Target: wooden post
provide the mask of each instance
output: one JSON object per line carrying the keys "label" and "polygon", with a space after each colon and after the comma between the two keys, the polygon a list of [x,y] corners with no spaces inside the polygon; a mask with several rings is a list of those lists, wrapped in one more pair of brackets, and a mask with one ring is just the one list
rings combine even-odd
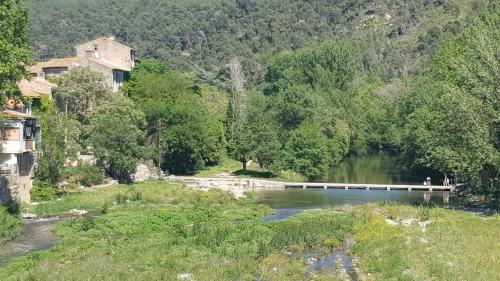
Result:
{"label": "wooden post", "polygon": [[443,191],[443,202],[446,206],[447,205],[449,204],[450,192],[448,191]]}

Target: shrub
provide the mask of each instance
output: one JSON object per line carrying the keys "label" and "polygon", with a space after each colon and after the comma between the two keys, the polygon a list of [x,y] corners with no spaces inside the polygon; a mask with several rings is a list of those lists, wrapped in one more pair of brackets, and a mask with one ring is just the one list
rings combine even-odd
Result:
{"label": "shrub", "polygon": [[142,198],[142,193],[139,191],[133,189],[130,193],[131,193],[130,196],[130,201],[140,201]]}
{"label": "shrub", "polygon": [[32,189],[30,193],[31,197],[31,200],[36,201],[48,201],[50,200],[56,195],[57,191],[57,187],[54,185],[50,183],[46,182],[40,182],[35,182]]}
{"label": "shrub", "polygon": [[82,225],[81,223],[80,229],[83,231],[87,231],[95,227],[95,219],[92,217],[85,217],[83,220]]}
{"label": "shrub", "polygon": [[7,207],[1,206],[0,207],[0,243],[3,241],[12,237],[21,230],[20,225],[20,221],[19,217],[9,212]]}
{"label": "shrub", "polygon": [[117,204],[121,205],[126,204],[129,199],[127,194],[123,193],[117,193],[115,196],[115,200]]}
{"label": "shrub", "polygon": [[84,162],[79,162],[76,167],[72,167],[66,170],[63,176],[63,178],[71,183],[75,183],[78,185],[82,185],[88,187],[104,183],[105,178],[101,170],[97,167]]}

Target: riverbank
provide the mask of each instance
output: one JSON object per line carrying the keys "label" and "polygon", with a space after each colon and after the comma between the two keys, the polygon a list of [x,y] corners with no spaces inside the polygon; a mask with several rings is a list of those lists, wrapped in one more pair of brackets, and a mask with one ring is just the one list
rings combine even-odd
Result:
{"label": "riverbank", "polygon": [[211,280],[351,280],[342,268],[341,259],[321,268],[311,267],[324,256],[310,253],[323,253],[326,258],[341,250],[351,257],[359,280],[430,280],[492,280],[500,276],[500,215],[485,218],[459,211],[399,205],[370,204],[329,209],[309,210],[280,221],[263,222],[262,218],[273,212],[268,206],[257,204],[252,194],[237,200],[229,193],[214,189],[204,192],[194,189],[186,189],[182,183],[152,181],[141,184],[110,186],[95,191],[67,195],[62,198],[32,207],[31,211],[39,215],[55,214],[73,209],[99,210],[104,213],[99,217],[75,218],[56,224],[53,229],[61,239],[57,245],[49,250],[29,254],[11,261],[0,269],[0,280]]}
{"label": "riverbank", "polygon": [[20,226],[21,220],[19,216],[10,213],[6,207],[0,206],[0,245],[9,240],[16,235],[21,231],[21,227]]}

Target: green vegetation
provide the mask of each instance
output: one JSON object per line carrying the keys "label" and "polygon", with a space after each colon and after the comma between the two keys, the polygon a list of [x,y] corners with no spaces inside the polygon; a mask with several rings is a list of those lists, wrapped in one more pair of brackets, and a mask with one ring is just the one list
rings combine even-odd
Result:
{"label": "green vegetation", "polygon": [[95,155],[98,160],[97,164],[105,169],[108,174],[118,179],[128,181],[131,174],[135,172],[138,160],[145,155],[145,151],[144,147],[145,139],[144,131],[146,124],[144,113],[136,108],[132,101],[124,97],[114,97],[109,101],[101,103],[95,110],[90,118],[89,124],[89,142],[95,149]]}
{"label": "green vegetation", "polygon": [[[359,267],[365,272],[371,272],[374,280],[427,280],[431,279],[442,280],[490,280],[500,277],[500,264],[498,258],[498,251],[500,244],[497,238],[500,233],[500,216],[484,218],[469,213],[458,211],[452,211],[441,208],[419,208],[400,205],[386,206],[365,205],[349,210],[356,213],[368,215],[364,219],[355,223],[353,236],[355,243],[352,250],[353,254],[359,258]],[[399,225],[395,226],[387,224],[384,217],[403,222],[408,222],[408,226]],[[418,222],[430,222],[424,229]]]}
{"label": "green vegetation", "polygon": [[177,70],[198,72],[211,71],[216,72],[234,57],[240,57],[247,73],[247,78],[253,84],[263,80],[268,59],[275,54],[283,51],[294,50],[332,39],[352,39],[362,52],[360,64],[365,74],[380,76],[385,82],[395,78],[406,80],[411,75],[421,73],[427,69],[430,58],[443,40],[455,36],[480,13],[485,10],[489,0],[444,0],[436,1],[422,0],[410,1],[320,0],[305,1],[279,0],[192,0],[188,1],[170,0],[160,1],[148,0],[144,1],[130,0],[117,1],[109,0],[70,1],[65,0],[27,0],[31,22],[30,34],[33,38],[34,54],[40,59],[71,54],[73,46],[101,35],[114,35],[118,40],[136,48],[140,57],[158,59]]}
{"label": "green vegetation", "polygon": [[[99,165],[108,175],[122,179],[130,177],[139,159],[152,160],[168,173],[187,174],[225,170],[223,159],[231,158],[242,163],[241,175],[272,177],[288,174],[314,180],[322,179],[348,155],[385,151],[398,156],[402,167],[469,183],[475,191],[494,199],[499,197],[498,80],[499,7],[485,0],[467,1],[451,0],[404,3],[349,0],[335,1],[314,0],[304,3],[297,1],[222,0],[216,1],[142,1],[138,10],[136,0],[106,1],[106,10],[98,0],[85,2],[52,0],[41,3],[31,0],[26,2],[31,14],[35,53],[41,58],[69,54],[69,46],[99,35],[115,35],[118,40],[137,48],[142,59],[130,74],[122,90],[126,97],[107,104],[111,96],[100,76],[85,69],[71,71],[60,82],[57,98],[57,119],[47,113],[45,123],[58,129],[47,129],[46,157],[42,155],[39,179],[55,183],[59,181],[64,161],[92,146],[95,150]],[[138,116],[141,110],[147,125],[127,117]],[[260,166],[247,171],[250,159]],[[108,112],[105,107],[113,107],[115,112]]]}
{"label": "green vegetation", "polygon": [[434,58],[431,71],[426,77],[416,80],[402,99],[400,106],[400,118],[402,135],[400,147],[404,154],[405,162],[428,167],[473,183],[478,191],[496,198],[500,198],[500,147],[498,125],[500,114],[499,93],[498,89],[500,74],[500,54],[498,48],[492,46],[500,45],[500,6],[493,6],[491,10],[480,17],[460,35],[455,39],[445,43]]}
{"label": "green vegetation", "polygon": [[5,207],[1,205],[0,206],[0,245],[5,241],[10,239],[15,236],[15,235],[21,231],[20,223],[20,219],[19,216],[13,214]]}
{"label": "green vegetation", "polygon": [[168,69],[158,62],[147,60],[138,65],[131,73],[130,80],[124,88],[130,99],[134,101],[138,108],[144,112],[148,125],[147,133],[150,144],[156,144],[159,138],[162,168],[174,173],[189,173],[218,163],[222,160],[224,149],[224,131],[221,116],[224,116],[225,108],[217,105],[217,98],[221,97],[224,102],[226,94],[210,88],[197,86],[189,75]]}
{"label": "green vegetation", "polygon": [[15,97],[19,97],[19,91],[16,85],[19,80],[30,75],[23,66],[30,64],[32,61],[30,44],[30,40],[27,33],[29,25],[27,9],[23,6],[19,0],[8,0],[0,2],[0,14],[2,15],[0,21],[0,54],[2,54],[0,57],[0,103],[4,103],[7,98]]}
{"label": "green vegetation", "polygon": [[35,181],[32,188],[30,192],[31,200],[35,202],[46,201],[48,201],[54,198],[57,193],[57,188],[54,184],[47,182]]}
{"label": "green vegetation", "polygon": [[76,166],[67,168],[63,171],[62,180],[68,183],[67,186],[68,188],[73,189],[80,186],[89,187],[96,185],[102,184],[104,182],[105,178],[102,171],[99,167],[80,161]]}
{"label": "green vegetation", "polygon": [[94,109],[100,104],[108,100],[110,100],[113,95],[110,88],[105,84],[103,75],[100,73],[85,67],[78,67],[64,74],[61,78],[57,78],[58,82],[58,87],[54,96],[55,98],[55,103],[61,113],[71,116],[82,124],[87,124],[90,116]]}
{"label": "green vegetation", "polygon": [[[130,280],[145,279],[150,280],[177,279],[179,274],[190,274],[197,280],[253,280],[257,274],[266,280],[297,280],[305,277],[309,280],[342,280],[334,271],[308,271],[305,267],[304,251],[327,252],[353,240],[355,245],[348,250],[354,255],[362,277],[372,280],[427,280],[433,278],[452,280],[491,280],[499,276],[499,252],[500,216],[485,218],[463,212],[434,208],[379,204],[307,211],[284,220],[265,223],[260,218],[271,211],[265,206],[257,205],[251,196],[237,201],[228,193],[215,190],[205,192],[187,189],[180,184],[152,181],[141,184],[109,186],[95,191],[64,195],[61,199],[35,206],[30,210],[42,215],[61,213],[76,208],[104,211],[102,216],[70,219],[55,226],[56,232],[63,240],[51,250],[34,253],[16,259],[0,270],[1,280]],[[398,225],[389,225],[384,218],[394,220]],[[425,227],[419,226],[423,222],[427,222]]]}

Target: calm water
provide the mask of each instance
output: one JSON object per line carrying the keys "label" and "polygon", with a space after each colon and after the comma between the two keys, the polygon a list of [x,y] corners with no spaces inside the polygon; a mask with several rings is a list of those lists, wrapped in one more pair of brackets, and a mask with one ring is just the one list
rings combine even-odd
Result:
{"label": "calm water", "polygon": [[[423,191],[394,191],[376,190],[310,189],[286,189],[288,190],[270,191],[264,191],[258,192],[258,202],[269,205],[276,210],[273,217],[266,218],[266,220],[274,220],[293,215],[305,209],[331,207],[348,204],[359,204],[382,201],[415,204],[423,203]],[[433,183],[439,182],[438,176],[421,172],[409,171],[400,167],[395,158],[384,153],[362,156],[352,156],[347,158],[336,167],[332,168],[325,182],[349,183],[397,184],[421,184],[426,177],[430,176],[434,179]],[[433,192],[431,196],[431,202],[439,204],[442,202],[442,192]]]}
{"label": "calm water", "polygon": [[411,171],[398,164],[396,158],[386,153],[377,153],[375,154],[359,156],[354,155],[348,157],[337,166],[331,169],[326,180],[328,182],[353,183],[391,184],[418,184],[423,182],[428,175],[433,178],[435,184],[441,180],[436,175],[422,171]]}
{"label": "calm water", "polygon": [[[423,203],[423,191],[412,191],[394,190],[390,191],[382,190],[354,190],[330,189],[326,190],[322,189],[285,189],[287,190],[265,191],[261,191],[257,193],[257,202],[270,205],[273,209],[286,210],[292,215],[298,212],[295,210],[333,207],[348,204],[360,204],[374,202],[398,202],[414,204]],[[442,202],[442,192],[433,192],[431,196],[431,201],[438,204]]]}

